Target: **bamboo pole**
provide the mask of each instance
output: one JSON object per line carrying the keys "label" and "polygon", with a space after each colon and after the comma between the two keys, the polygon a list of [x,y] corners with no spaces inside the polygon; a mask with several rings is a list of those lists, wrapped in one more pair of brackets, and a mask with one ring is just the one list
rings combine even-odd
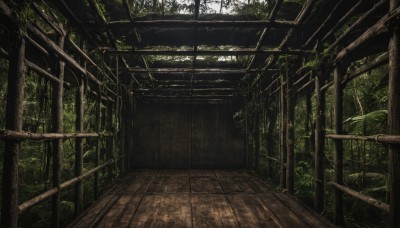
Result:
{"label": "bamboo pole", "polygon": [[42,40],[42,43],[46,45],[50,50],[54,52],[64,61],[84,75],[85,75],[91,80],[98,85],[101,85],[101,82],[92,74],[81,66],[70,56],[66,53],[65,52],[61,46],[56,44],[49,38],[43,34],[42,34],[40,30],[39,30],[33,26],[30,26],[30,31],[41,40]]}
{"label": "bamboo pole", "polygon": [[334,43],[328,47],[328,51],[332,50],[334,48],[344,40],[348,35],[356,30],[365,20],[370,18],[372,14],[376,12],[380,7],[384,5],[388,0],[381,0],[381,1],[374,5],[371,9],[366,12],[343,33],[340,37],[336,39]]}
{"label": "bamboo pole", "polygon": [[338,184],[334,182],[329,182],[329,186],[330,185],[336,189],[362,201],[367,203],[379,209],[389,213],[390,209],[390,206],[387,204],[371,197],[358,192],[342,185]]}
{"label": "bamboo pole", "polygon": [[315,166],[314,171],[315,175],[314,196],[314,208],[317,213],[322,213],[324,209],[324,195],[325,191],[324,186],[325,181],[324,174],[324,161],[325,139],[324,135],[325,133],[325,91],[321,91],[321,87],[323,86],[326,72],[323,69],[316,73],[315,82],[316,110],[315,129]]}
{"label": "bamboo pole", "polygon": [[[262,71],[263,70],[253,69],[228,69],[220,68],[222,69],[216,68],[207,68],[203,69],[199,68],[150,68],[146,69],[142,68],[128,68],[128,72],[129,71],[133,73],[154,73],[161,74],[180,73],[201,74],[236,74],[257,73],[261,73]],[[272,69],[268,70],[268,71],[274,73],[278,71],[274,69]]]}
{"label": "bamboo pole", "polygon": [[[98,87],[98,95],[96,98],[96,106],[95,121],[95,131],[98,132],[100,131],[100,125],[101,105],[101,95],[100,87]],[[94,179],[93,188],[94,199],[98,199],[99,197],[99,173],[97,172],[96,171]],[[97,137],[95,149],[96,154],[95,159],[95,166],[97,166],[99,165],[100,155],[100,139],[98,138]]]}
{"label": "bamboo pole", "polygon": [[350,140],[369,141],[382,143],[391,144],[400,144],[400,135],[378,135],[368,136],[348,135],[334,135],[330,134],[325,137],[328,138],[335,139]]}
{"label": "bamboo pole", "polygon": [[[400,31],[398,23],[396,24],[392,24],[391,30],[392,32],[389,44],[389,90],[388,95],[389,99],[388,104],[388,133],[392,135],[400,135],[400,106],[399,102],[400,98],[400,89],[399,91],[400,83]],[[391,191],[390,192],[390,227],[400,227],[400,144],[391,144],[389,147],[389,167]],[[391,12],[395,11],[400,5],[400,0],[390,0],[390,8]]]}
{"label": "bamboo pole", "polygon": [[111,137],[112,138],[113,134],[112,132],[90,133],[79,132],[75,133],[35,133],[20,131],[4,130],[0,130],[0,139],[7,140],[15,140],[19,141],[26,140],[47,140],[64,139],[89,138]]}
{"label": "bamboo pole", "polygon": [[224,27],[247,28],[255,28],[276,27],[280,27],[278,28],[287,27],[291,28],[297,26],[297,23],[292,21],[279,20],[271,21],[262,21],[264,20],[256,21],[207,21],[185,20],[160,20],[138,21],[133,21],[133,22],[125,20],[126,21],[112,21],[108,24],[113,27],[118,26],[125,26],[131,24],[136,28],[145,27]]}
{"label": "bamboo pole", "polygon": [[304,47],[309,47],[312,42],[326,26],[329,22],[334,16],[337,12],[338,11],[343,11],[343,9],[341,6],[344,0],[338,0],[335,6],[331,11],[327,18],[323,22],[314,32],[305,43],[303,46]]}
{"label": "bamboo pole", "polygon": [[59,187],[55,187],[50,189],[43,193],[19,205],[18,208],[19,214],[21,214],[25,212],[25,211],[33,206],[38,204],[53,196],[59,192],[59,191],[67,188],[79,182],[81,182],[92,175],[92,174],[97,173],[104,168],[117,161],[113,159],[103,164],[96,167],[82,175],[75,177],[65,182],[61,183]]}
{"label": "bamboo pole", "polygon": [[287,81],[286,86],[286,95],[287,115],[286,122],[287,120],[286,129],[286,142],[287,152],[286,183],[286,187],[289,193],[294,194],[294,152],[295,154],[294,147],[294,130],[295,108],[295,101],[294,88],[292,87],[293,81],[290,75],[289,66],[287,63],[286,70],[286,77]]}
{"label": "bamboo pole", "polygon": [[287,146],[286,148],[287,140],[286,142],[287,136],[286,138],[287,131],[286,133],[287,125],[287,108],[286,91],[286,87],[284,86],[284,82],[287,81],[287,75],[283,72],[281,76],[280,97],[280,122],[281,126],[280,135],[280,147],[281,153],[280,158],[281,156],[280,172],[281,170],[280,183],[282,188],[286,188],[287,187],[286,178],[286,173],[287,153]]}
{"label": "bamboo pole", "polygon": [[[76,94],[76,100],[75,104],[76,112],[76,124],[75,122],[77,132],[84,132],[84,123],[83,125],[84,117],[84,82],[81,77]],[[77,138],[75,141],[75,176],[81,176],[83,169],[83,142],[82,138]],[[75,207],[75,216],[79,215],[83,209],[83,182],[78,182],[75,187],[75,197],[74,201]]]}
{"label": "bamboo pole", "polygon": [[[344,70],[340,62],[335,65],[334,71],[334,99],[333,97],[334,105],[334,128],[335,134],[343,134],[343,124],[342,126],[343,118],[343,88],[341,84],[343,74]],[[335,182],[338,184],[343,185],[343,141],[339,139],[334,141],[335,159],[334,165],[335,171]],[[343,195],[342,191],[336,190],[334,194],[334,208],[335,206],[334,215],[334,220],[336,225],[344,225],[343,202]]]}
{"label": "bamboo pole", "polygon": [[365,0],[360,0],[349,10],[348,10],[346,14],[342,17],[338,21],[330,30],[331,31],[327,32],[321,40],[323,42],[325,42],[337,29],[342,27],[348,20],[349,18],[353,16],[355,11],[361,6],[364,1]]}
{"label": "bamboo pole", "polygon": [[[106,113],[107,121],[107,130],[111,132],[113,131],[112,127],[113,123],[113,106],[112,102],[108,102],[106,108],[107,106],[107,115]],[[106,155],[106,159],[109,160],[113,157],[113,139],[112,137],[108,137],[106,141],[106,146],[107,150]],[[108,169],[108,176],[110,183],[111,184],[113,180],[113,167],[110,166]]]}
{"label": "bamboo pole", "polygon": [[[63,133],[63,97],[64,91],[63,87],[65,63],[62,61],[55,61],[53,69],[53,73],[58,76],[60,83],[54,82],[52,86],[52,122],[53,132],[59,133]],[[60,183],[61,171],[62,167],[63,145],[63,140],[59,139],[55,139],[53,142],[53,178],[52,176],[53,187],[59,187]],[[59,227],[60,215],[60,194],[56,193],[52,198],[52,212],[51,221],[52,227],[57,228]],[[58,46],[61,51],[64,46],[65,37],[64,35],[59,38],[58,42]]]}
{"label": "bamboo pole", "polygon": [[105,52],[110,55],[124,56],[139,55],[157,55],[180,56],[189,56],[193,55],[206,56],[227,56],[250,55],[276,55],[285,54],[296,55],[311,54],[311,51],[303,50],[297,50],[293,49],[285,50],[274,49],[266,50],[254,50],[250,49],[238,50],[188,50],[184,51],[172,50],[137,50],[131,49],[133,50],[106,50]]}
{"label": "bamboo pole", "polygon": [[[6,111],[6,128],[17,131],[22,130],[23,120],[23,111],[24,89],[26,67],[25,66],[25,41],[19,27],[16,25],[9,29],[9,39],[11,47],[13,51],[10,54],[10,58],[8,72],[8,79]],[[20,142],[15,140],[6,140],[4,147],[3,169],[2,180],[2,200],[1,227],[17,227],[18,225],[18,159],[20,151]]]}

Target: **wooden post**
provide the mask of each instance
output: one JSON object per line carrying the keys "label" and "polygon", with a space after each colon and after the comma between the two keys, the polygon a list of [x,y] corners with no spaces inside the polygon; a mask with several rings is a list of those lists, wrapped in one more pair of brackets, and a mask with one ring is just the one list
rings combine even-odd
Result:
{"label": "wooden post", "polygon": [[[63,133],[63,91],[64,73],[65,63],[60,60],[55,61],[53,68],[54,75],[57,75],[60,82],[53,82],[52,97],[52,124],[54,133]],[[60,183],[60,178],[62,165],[63,143],[63,139],[57,139],[53,141],[53,177],[52,179],[53,183],[53,187],[59,187]],[[51,218],[52,227],[57,228],[59,227],[60,213],[60,194],[59,192],[52,197],[52,220]],[[65,34],[59,37],[58,45],[62,50],[64,47]]]}
{"label": "wooden post", "polygon": [[[279,110],[267,108],[273,103],[268,98],[266,107],[268,115],[268,124],[267,139],[269,139],[268,143],[267,144],[267,156],[271,158],[274,157],[275,151],[274,153],[275,146],[275,142],[273,139],[276,126],[277,122],[277,117],[278,111]],[[272,159],[267,159],[267,164],[268,176],[271,177],[273,176],[273,167],[276,165],[270,160]],[[274,104],[275,108],[277,106],[275,102]]]}
{"label": "wooden post", "polygon": [[253,145],[254,151],[254,167],[257,172],[259,170],[260,160],[260,115],[260,104],[257,102],[260,102],[257,96],[257,94],[254,98],[256,103],[256,106],[255,111],[253,115],[254,117],[253,123],[254,127],[253,138],[254,147]]}
{"label": "wooden post", "polygon": [[324,69],[316,73],[315,80],[315,85],[316,107],[315,134],[315,167],[314,172],[315,178],[314,193],[315,191],[314,200],[314,208],[316,212],[321,213],[324,209],[324,161],[325,139],[324,137],[325,133],[325,91],[321,91],[321,87],[325,84],[323,82],[325,74]]}
{"label": "wooden post", "polygon": [[[107,127],[106,129],[110,132],[113,132],[113,109],[113,105],[111,101],[108,101],[107,104],[107,121],[106,119],[107,125],[106,123]],[[108,137],[106,141],[106,147],[107,149],[106,156],[107,154],[106,159],[108,162],[113,156],[113,137]],[[111,184],[113,180],[113,167],[115,167],[116,163],[114,163],[114,165],[108,167],[108,174],[110,182]]]}
{"label": "wooden post", "polygon": [[287,67],[286,72],[286,78],[287,106],[287,110],[286,108],[287,113],[286,122],[287,120],[286,129],[286,142],[287,152],[286,150],[287,155],[286,180],[286,187],[289,193],[294,194],[294,136],[294,123],[295,107],[294,94],[294,90],[292,86],[292,80],[289,74],[289,70]]}
{"label": "wooden post", "polygon": [[281,168],[280,166],[281,172],[280,183],[282,188],[286,188],[286,170],[287,152],[286,141],[287,115],[286,91],[286,86],[285,88],[284,84],[287,80],[287,76],[284,72],[281,76],[280,95],[280,119],[281,117],[280,123],[281,127],[280,132],[280,136],[281,164]]}
{"label": "wooden post", "polygon": [[[25,68],[25,41],[22,34],[22,30],[17,26],[10,29],[9,39],[11,48],[8,72],[8,79],[6,113],[6,129],[18,131],[22,131],[23,117],[23,111],[24,89],[26,66]],[[3,203],[1,212],[1,227],[17,227],[18,223],[18,161],[20,149],[20,141],[14,140],[5,141],[3,166],[2,189],[2,195]]]}
{"label": "wooden post", "polygon": [[[397,27],[392,28],[392,34],[389,45],[389,91],[388,114],[388,135],[400,135],[400,89],[399,91],[400,83],[400,29],[398,25],[394,25]],[[400,144],[389,144],[390,178],[391,189],[390,193],[390,227],[400,227]],[[390,0],[390,10],[394,10],[400,6],[400,0]]]}
{"label": "wooden post", "polygon": [[[342,124],[343,120],[343,88],[341,83],[344,70],[343,72],[342,62],[337,62],[334,71],[334,130],[335,134],[343,134],[343,128]],[[343,186],[343,142],[341,139],[337,139],[334,141],[335,157],[335,162],[334,166],[335,170],[335,182]],[[334,199],[335,215],[335,224],[340,225],[344,225],[343,202],[343,192],[335,188]]]}
{"label": "wooden post", "polygon": [[[75,124],[76,132],[83,132],[84,130],[83,118],[84,114],[84,81],[82,76],[79,80],[79,84],[77,89],[75,106],[76,110],[76,122]],[[75,141],[75,176],[81,176],[83,169],[83,139],[78,137]],[[75,196],[74,200],[75,206],[75,216],[79,215],[83,209],[83,184],[80,180],[75,186]]]}
{"label": "wooden post", "polygon": [[[95,129],[96,133],[99,133],[100,131],[100,125],[101,105],[101,91],[99,86],[98,89],[97,94],[98,94],[96,102],[96,109],[95,120],[96,118]],[[95,173],[93,190],[94,192],[94,199],[98,199],[99,195],[99,172],[97,172]],[[96,150],[95,163],[95,167],[99,166],[100,154],[100,140],[99,136],[96,140]]]}

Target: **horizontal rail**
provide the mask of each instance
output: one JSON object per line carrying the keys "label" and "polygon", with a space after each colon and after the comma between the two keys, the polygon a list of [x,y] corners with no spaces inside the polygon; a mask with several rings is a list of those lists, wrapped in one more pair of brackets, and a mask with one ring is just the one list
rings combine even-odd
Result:
{"label": "horizontal rail", "polygon": [[137,28],[138,27],[196,27],[194,26],[201,27],[232,27],[239,28],[237,27],[254,28],[279,27],[293,27],[297,26],[296,22],[292,21],[286,21],[282,20],[270,21],[261,20],[257,21],[209,21],[187,20],[160,20],[138,21],[134,21],[132,22],[127,20],[125,21],[117,21],[109,22],[110,26],[132,25]]}
{"label": "horizontal rail", "polygon": [[[208,68],[204,69],[196,68],[198,69],[184,68],[150,68],[146,69],[142,68],[128,68],[129,71],[133,73],[156,73],[160,74],[177,73],[182,73],[203,74],[241,74],[256,73],[260,73],[264,72],[262,70],[254,69],[248,69],[250,70],[242,69],[226,69]],[[272,70],[268,70],[268,72],[276,72],[279,70],[270,69]]]}
{"label": "horizontal rail", "polygon": [[50,189],[43,193],[25,202],[18,206],[19,210],[19,214],[23,213],[25,211],[29,208],[49,198],[64,189],[71,186],[72,185],[89,177],[89,176],[102,169],[119,160],[120,158],[116,159],[112,159],[105,163],[96,167],[95,168],[80,176],[76,177],[73,178],[63,183],[58,187],[53,187],[55,188]]}
{"label": "horizontal rail", "polygon": [[390,205],[373,198],[364,194],[358,192],[342,185],[338,184],[334,182],[327,183],[336,189],[337,189],[351,196],[369,204],[388,213],[390,213]]}
{"label": "horizontal rail", "polygon": [[4,130],[0,130],[0,139],[5,140],[39,140],[60,139],[82,138],[85,138],[109,137],[113,136],[113,133],[109,132],[99,133],[35,133],[19,131]]}
{"label": "horizontal rail", "polygon": [[372,141],[381,143],[396,144],[400,143],[400,135],[379,135],[369,136],[349,135],[340,135],[329,134],[325,135],[326,138],[342,140],[351,140],[368,141]]}
{"label": "horizontal rail", "polygon": [[293,55],[298,54],[312,53],[311,51],[299,50],[261,50],[257,51],[253,50],[199,50],[195,51],[191,50],[184,51],[168,50],[106,50],[106,53],[112,55],[164,55],[185,56],[196,55],[203,56],[207,55],[216,56],[226,56],[249,55],[272,55],[289,54]]}

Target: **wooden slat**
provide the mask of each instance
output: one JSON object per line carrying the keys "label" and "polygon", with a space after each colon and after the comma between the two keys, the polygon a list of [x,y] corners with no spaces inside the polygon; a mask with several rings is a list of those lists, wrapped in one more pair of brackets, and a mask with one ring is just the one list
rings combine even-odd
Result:
{"label": "wooden slat", "polygon": [[276,218],[273,218],[274,215],[269,212],[257,199],[254,195],[244,194],[235,194],[227,196],[234,211],[241,228],[242,227],[280,227],[276,222]]}
{"label": "wooden slat", "polygon": [[197,228],[198,227],[239,227],[237,219],[231,207],[229,202],[225,196],[221,195],[192,195],[191,198],[193,221],[193,227]]}
{"label": "wooden slat", "polygon": [[223,193],[223,189],[222,189],[220,184],[219,183],[215,178],[209,177],[191,177],[190,179],[191,189],[191,193]]}
{"label": "wooden slat", "polygon": [[278,198],[289,208],[302,220],[312,227],[324,227],[328,228],[331,227],[335,227],[335,226],[322,218],[316,213],[304,207],[302,202],[301,202],[296,198],[293,196],[289,194],[282,193],[278,193],[274,195]]}
{"label": "wooden slat", "polygon": [[79,221],[77,223],[73,225],[73,227],[80,228],[86,228],[92,226],[92,225],[97,222],[95,221],[101,219],[102,215],[103,215],[110,209],[110,205],[112,205],[118,200],[119,196],[115,195],[106,195],[106,196],[102,198],[102,199],[92,206],[86,215]]}
{"label": "wooden slat", "polygon": [[[79,221],[70,226],[75,227],[190,227],[334,227],[328,222],[302,206],[300,202],[287,194],[273,193],[272,186],[262,178],[251,173],[227,170],[162,170],[158,171],[150,170],[135,171],[135,173],[123,179],[115,186],[115,190],[105,196],[87,211]],[[224,192],[220,183],[228,190]]]}
{"label": "wooden slat", "polygon": [[281,226],[286,227],[310,227],[306,224],[295,214],[277,198],[274,194],[270,193],[267,194],[262,194],[257,196],[257,197],[260,201],[261,202],[272,211],[279,220]]}
{"label": "wooden slat", "polygon": [[130,227],[191,227],[192,222],[191,219],[191,210],[190,199],[188,194],[167,194],[163,195],[152,195],[144,196],[143,200],[139,207],[137,212],[130,225]]}

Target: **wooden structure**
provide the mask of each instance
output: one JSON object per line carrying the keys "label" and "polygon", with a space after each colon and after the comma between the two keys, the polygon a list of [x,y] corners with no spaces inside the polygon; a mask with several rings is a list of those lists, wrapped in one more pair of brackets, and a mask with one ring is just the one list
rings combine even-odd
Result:
{"label": "wooden structure", "polygon": [[[133,217],[125,218],[134,222],[158,214],[146,214],[144,205],[154,209],[156,197],[142,197],[164,172],[131,174],[112,191],[118,195],[108,194],[92,207],[99,212],[83,218],[83,182],[93,176],[93,194],[97,200],[105,191],[100,178],[107,179],[107,186],[137,167],[146,168],[243,168],[259,170],[261,160],[265,160],[268,177],[280,176],[280,185],[290,193],[295,191],[294,171],[295,167],[294,123],[297,98],[306,92],[308,101],[316,97],[315,123],[313,145],[315,152],[315,186],[314,202],[316,212],[321,213],[325,208],[324,146],[326,141],[333,140],[335,155],[335,180],[329,184],[334,190],[334,224],[344,225],[343,194],[350,195],[390,214],[390,227],[400,227],[400,67],[399,0],[348,1],[307,0],[302,7],[280,0],[276,0],[267,20],[251,16],[229,15],[200,15],[200,0],[194,0],[194,15],[155,15],[135,16],[128,1],[62,1],[45,0],[37,3],[20,0],[10,1],[0,1],[1,30],[8,36],[0,40],[0,54],[8,63],[7,94],[5,128],[0,130],[0,137],[4,142],[2,189],[1,227],[17,227],[19,216],[41,202],[51,200],[51,227],[60,227],[61,192],[74,187],[75,216],[80,215],[82,224],[96,224],[116,214],[123,216],[119,208],[132,201]],[[388,135],[364,136],[346,135],[343,129],[343,91],[349,82],[360,75],[385,64],[389,64],[388,119]],[[312,222],[321,222],[310,212],[302,219],[295,212],[289,221],[279,217],[287,214],[289,206],[301,210],[298,204],[285,194],[258,192],[251,186],[243,191],[256,191],[256,195],[222,196],[191,196],[196,188],[196,182],[185,183],[182,197],[171,196],[162,199],[166,208],[174,200],[185,205],[195,202],[199,207],[192,210],[193,216],[182,222],[204,223],[195,216],[207,201],[220,201],[231,222],[237,225],[247,220],[256,221],[241,214],[241,210],[257,210],[245,204],[245,198],[264,210],[262,216],[276,226],[298,224],[313,226]],[[390,203],[385,203],[344,186],[343,144],[344,140],[363,140],[387,144],[389,148],[390,192]],[[51,141],[52,187],[26,202],[19,202],[18,166],[22,143],[26,140]],[[24,104],[24,86],[28,69],[51,84],[51,125],[44,131],[30,131],[23,128]],[[230,121],[217,125],[212,122],[224,115],[233,116],[233,112],[218,112],[220,105],[241,107],[245,122],[245,142],[238,140],[237,135],[228,133],[234,126]],[[75,88],[75,132],[64,132],[64,93],[66,88]],[[74,178],[66,180],[62,179],[63,145],[65,140],[75,140]],[[326,91],[333,89],[334,134],[325,134]],[[89,112],[85,103],[89,98],[95,101],[95,127],[88,132],[84,116]],[[209,157],[201,152],[211,149],[203,144],[213,140],[204,136],[211,132],[218,136],[211,144],[215,150],[236,151],[231,155],[224,153]],[[279,152],[270,140],[265,158],[260,152],[260,142],[272,138],[277,125],[279,128]],[[88,142],[93,153],[94,166],[89,169],[83,165],[84,144]],[[164,104],[183,104],[188,107],[183,115],[175,115],[176,110],[162,115]],[[183,117],[179,129],[185,129],[176,133],[174,126],[160,124],[163,120]],[[350,70],[349,65],[365,56],[373,59],[366,65]],[[205,176],[207,184],[220,181],[220,171]],[[231,178],[226,185],[241,185],[244,176],[239,175],[237,179]],[[173,144],[184,145],[179,151],[164,149]],[[197,179],[189,171],[181,173],[187,180]],[[303,62],[314,58],[319,60],[317,64],[307,65]],[[259,126],[268,123],[268,132],[261,132]],[[206,132],[201,126],[218,126]],[[249,61],[239,62],[240,57],[247,57]],[[111,11],[104,16],[103,7]],[[214,57],[213,61],[207,61],[206,56]],[[216,112],[206,112],[205,106]],[[204,186],[197,186],[202,194]],[[221,167],[221,161],[226,162],[226,167]],[[205,115],[195,115],[203,110]],[[224,187],[220,193],[228,193]],[[179,140],[171,135],[180,135]],[[153,56],[152,62],[146,56]],[[276,165],[280,171],[274,172]],[[224,61],[233,58],[237,61]],[[341,35],[334,37],[341,30]]]}

